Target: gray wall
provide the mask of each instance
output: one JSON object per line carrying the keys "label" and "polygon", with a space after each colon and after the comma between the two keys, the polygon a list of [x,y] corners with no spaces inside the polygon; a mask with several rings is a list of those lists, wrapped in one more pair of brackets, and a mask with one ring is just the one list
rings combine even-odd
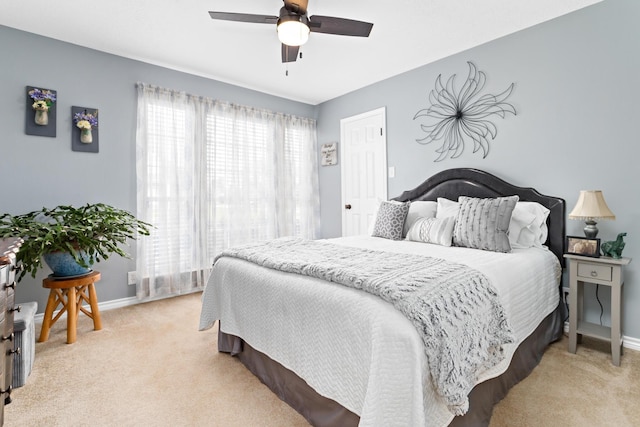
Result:
{"label": "gray wall", "polygon": [[[391,198],[417,185],[435,172],[453,167],[472,167],[485,170],[517,185],[534,187],[543,193],[563,197],[571,210],[581,189],[602,189],[609,206],[617,217],[615,221],[600,221],[600,238],[611,241],[621,231],[629,232],[624,255],[636,259],[628,266],[624,294],[624,334],[640,339],[640,202],[638,195],[640,146],[637,128],[640,94],[640,32],[636,23],[640,17],[640,3],[635,0],[608,0],[601,3],[483,45],[321,104],[318,113],[318,144],[340,140],[340,119],[385,106],[387,115],[388,165],[396,167],[396,177],[388,180],[388,193]],[[413,118],[418,110],[430,106],[427,97],[439,73],[445,77],[458,73],[458,88],[467,76],[467,61],[472,61],[488,75],[485,93],[497,94],[515,81],[515,89],[509,100],[516,108],[518,115],[495,120],[499,135],[491,144],[489,155],[484,159],[468,147],[460,158],[435,163],[435,146],[417,144],[415,140],[425,135]],[[335,237],[341,234],[340,185],[340,166],[320,167],[320,179],[323,237]],[[598,322],[600,311],[595,298],[595,288],[588,287],[587,304],[589,319]],[[600,289],[601,300],[605,306],[604,323],[609,324],[609,288]],[[569,235],[582,235],[583,222],[567,220],[567,230]]]}
{"label": "gray wall", "polygon": [[[0,154],[0,166],[5,194],[0,200],[0,212],[17,214],[61,204],[81,205],[90,202],[104,202],[136,213],[135,143],[136,105],[135,83],[139,81],[200,95],[307,117],[314,117],[315,107],[222,83],[116,56],[0,26]],[[56,138],[25,135],[25,87],[29,85],[58,90]],[[71,151],[71,106],[85,106],[99,109],[100,152],[96,154]],[[126,285],[127,271],[135,270],[135,260],[113,257],[95,267],[102,272],[102,280],[96,285],[100,302],[135,296],[135,287]],[[49,272],[48,268],[39,272],[35,280],[28,276],[20,282],[16,292],[17,302],[38,301],[40,313],[44,310],[48,293],[40,284]],[[134,242],[128,252],[135,254]]]}

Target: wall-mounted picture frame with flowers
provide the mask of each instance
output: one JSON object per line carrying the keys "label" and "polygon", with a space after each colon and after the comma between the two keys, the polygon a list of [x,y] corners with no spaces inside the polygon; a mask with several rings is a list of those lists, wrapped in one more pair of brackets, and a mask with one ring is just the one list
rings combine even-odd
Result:
{"label": "wall-mounted picture frame with flowers", "polygon": [[25,95],[26,100],[25,117],[25,134],[30,135],[52,137],[56,137],[56,116],[57,92],[56,90],[33,86],[26,86]]}
{"label": "wall-mounted picture frame with flowers", "polygon": [[71,106],[72,130],[71,136],[72,140],[72,151],[99,153],[99,110],[96,108]]}

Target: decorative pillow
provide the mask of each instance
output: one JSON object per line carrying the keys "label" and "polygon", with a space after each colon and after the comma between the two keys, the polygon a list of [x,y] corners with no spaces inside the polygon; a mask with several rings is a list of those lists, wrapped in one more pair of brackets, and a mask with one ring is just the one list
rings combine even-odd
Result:
{"label": "decorative pillow", "polygon": [[412,225],[407,234],[407,240],[436,244],[444,246],[451,246],[453,230],[456,218],[450,217],[440,219],[434,218],[418,218]]}
{"label": "decorative pillow", "polygon": [[508,235],[510,244],[512,248],[528,248],[534,246],[534,234],[530,231],[530,227],[533,227],[536,217],[535,215],[522,209],[518,209],[517,203],[512,214]]}
{"label": "decorative pillow", "polygon": [[548,229],[546,221],[550,211],[542,205],[536,202],[518,202],[512,214],[512,218],[509,228],[509,238],[512,248],[542,247],[546,241],[548,234]]}
{"label": "decorative pillow", "polygon": [[410,202],[403,203],[392,201],[383,201],[380,205],[377,215],[372,236],[396,240],[401,240],[405,220],[410,206]]}
{"label": "decorative pillow", "polygon": [[516,206],[520,205],[520,208],[527,210],[535,215],[536,219],[534,223],[534,227],[539,227],[539,229],[535,228],[531,231],[536,235],[537,239],[534,243],[538,246],[542,246],[546,241],[548,236],[548,232],[547,219],[550,213],[550,210],[542,205],[536,202],[519,202]]}
{"label": "decorative pillow", "polygon": [[459,196],[460,207],[454,228],[453,245],[498,252],[510,252],[511,248],[508,237],[508,232],[512,214],[519,197],[515,196],[483,199]]}
{"label": "decorative pillow", "polygon": [[416,220],[420,218],[434,218],[436,215],[437,203],[433,201],[413,201],[410,206],[404,226],[403,237],[406,236],[409,230]]}
{"label": "decorative pillow", "polygon": [[[377,204],[374,211],[372,215],[368,215],[368,220],[367,233],[372,236],[375,226],[376,220],[380,206],[386,200],[378,197],[377,200]],[[385,202],[399,204],[404,203],[393,200],[390,200]]]}
{"label": "decorative pillow", "polygon": [[454,201],[444,198],[437,198],[437,207],[436,218],[454,217],[455,218],[457,217],[460,206],[458,202]]}

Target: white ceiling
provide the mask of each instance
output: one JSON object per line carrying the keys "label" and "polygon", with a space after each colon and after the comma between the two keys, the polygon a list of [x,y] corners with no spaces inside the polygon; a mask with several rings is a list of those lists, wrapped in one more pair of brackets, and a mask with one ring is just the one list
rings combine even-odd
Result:
{"label": "white ceiling", "polygon": [[287,66],[281,63],[280,46],[274,25],[219,21],[210,20],[208,10],[273,15],[278,15],[282,0],[207,1],[199,0],[109,0],[80,3],[72,1],[32,0],[1,0],[0,5],[0,24],[98,50],[245,87],[314,105],[417,67],[595,3],[602,0],[349,0],[309,0],[308,13],[360,20],[375,23],[369,38],[350,37],[311,33],[309,42],[301,48],[303,58]]}

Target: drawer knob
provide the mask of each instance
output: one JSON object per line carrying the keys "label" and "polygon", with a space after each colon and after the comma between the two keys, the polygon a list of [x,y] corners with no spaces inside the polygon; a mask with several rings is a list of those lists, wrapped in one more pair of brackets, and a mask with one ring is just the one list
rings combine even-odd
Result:
{"label": "drawer knob", "polygon": [[9,350],[5,353],[9,356],[13,354],[21,354],[21,349],[19,346],[18,348],[11,350]]}
{"label": "drawer knob", "polygon": [[21,312],[21,305],[17,305],[19,306],[13,306],[15,307],[8,310],[10,312]]}
{"label": "drawer knob", "polygon": [[593,270],[592,270],[590,274],[592,278],[593,277],[597,277],[598,275],[597,271]]}
{"label": "drawer knob", "polygon": [[21,264],[15,264],[11,267],[13,271],[18,272],[22,272],[24,269],[25,268],[23,263],[19,263]]}
{"label": "drawer knob", "polygon": [[5,285],[5,289],[10,288],[15,289],[16,285],[16,283],[14,280],[11,284]]}
{"label": "drawer knob", "polygon": [[14,337],[14,333],[9,334],[11,335],[6,336],[2,336],[2,341],[7,341],[5,340],[13,341]]}

